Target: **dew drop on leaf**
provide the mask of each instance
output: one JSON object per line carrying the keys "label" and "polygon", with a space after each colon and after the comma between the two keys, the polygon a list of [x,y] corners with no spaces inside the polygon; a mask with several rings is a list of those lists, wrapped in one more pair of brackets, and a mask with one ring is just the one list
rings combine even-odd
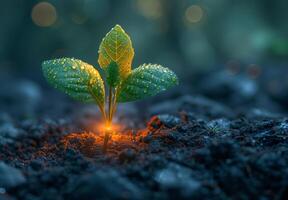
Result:
{"label": "dew drop on leaf", "polygon": [[118,102],[122,102],[135,101],[146,97],[153,96],[173,86],[177,85],[178,81],[176,74],[170,70],[159,65],[151,64],[145,64],[135,69],[134,69],[127,79],[122,83],[122,89],[118,97]]}
{"label": "dew drop on leaf", "polygon": [[[48,61],[44,61],[42,65],[43,72],[48,82],[56,88],[68,94],[75,99],[84,102],[95,102],[99,105],[103,106],[105,101],[104,97],[105,95],[104,84],[99,73],[93,66],[86,63],[80,60],[72,58],[62,58]],[[88,85],[90,80],[93,80],[92,84]]]}

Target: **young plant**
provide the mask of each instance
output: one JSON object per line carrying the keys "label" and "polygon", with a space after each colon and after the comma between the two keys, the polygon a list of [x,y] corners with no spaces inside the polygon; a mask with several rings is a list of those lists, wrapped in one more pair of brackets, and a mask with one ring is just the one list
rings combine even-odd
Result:
{"label": "young plant", "polygon": [[[178,84],[178,79],[174,72],[157,64],[144,64],[133,70],[131,68],[134,52],[130,38],[120,26],[116,25],[111,31],[107,33],[100,44],[98,62],[100,66],[104,71],[106,78],[106,86],[104,83],[98,71],[91,65],[77,59],[71,58],[63,58],[45,61],[43,62],[42,67],[44,75],[48,82],[56,88],[64,92],[73,98],[82,102],[93,102],[97,104],[101,112],[107,127],[105,133],[103,150],[106,151],[109,138],[110,138],[112,120],[118,103],[134,101],[155,95],[158,93]],[[106,99],[105,89],[108,94]]]}

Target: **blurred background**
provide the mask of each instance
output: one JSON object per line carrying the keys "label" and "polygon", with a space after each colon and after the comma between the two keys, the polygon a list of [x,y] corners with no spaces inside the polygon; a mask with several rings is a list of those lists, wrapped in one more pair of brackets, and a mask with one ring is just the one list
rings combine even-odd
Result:
{"label": "blurred background", "polygon": [[[0,77],[4,78],[11,77],[18,77],[36,82],[43,86],[48,87],[41,74],[41,64],[43,60],[60,57],[73,57],[81,59],[97,67],[98,49],[101,40],[110,29],[116,24],[120,24],[131,37],[135,51],[134,68],[143,63],[157,63],[170,68],[176,72],[180,78],[183,87],[187,85],[193,88],[200,76],[205,78],[198,88],[199,92],[210,97],[217,96],[227,100],[227,91],[218,91],[223,84],[238,92],[243,90],[244,96],[254,95],[258,87],[263,87],[269,96],[282,102],[287,102],[288,80],[285,75],[288,58],[288,28],[287,24],[288,14],[288,0],[273,1],[269,0],[147,0],[51,0],[44,1],[26,0],[2,0],[0,10],[1,15],[0,44]],[[214,71],[223,73],[221,74],[212,74],[213,79],[209,75]],[[219,86],[216,90],[212,89],[215,85]],[[224,71],[232,76],[223,75]],[[25,84],[17,84],[25,88]],[[235,76],[241,73],[241,77]],[[214,96],[213,91],[218,93]]]}
{"label": "blurred background", "polygon": [[79,58],[97,66],[98,46],[103,36],[117,23],[123,26],[132,39],[136,54],[133,64],[135,68],[140,64],[146,62],[158,63],[171,68],[184,78],[188,78],[195,73],[214,69],[220,65],[237,65],[241,63],[253,65],[281,64],[287,62],[288,50],[288,28],[287,24],[288,14],[288,0],[273,1],[269,0],[166,0],[54,0],[45,1],[25,0],[5,0],[1,2],[0,56],[0,64],[1,70],[16,71],[21,74],[32,71],[40,74],[40,63],[45,59],[67,56]]}

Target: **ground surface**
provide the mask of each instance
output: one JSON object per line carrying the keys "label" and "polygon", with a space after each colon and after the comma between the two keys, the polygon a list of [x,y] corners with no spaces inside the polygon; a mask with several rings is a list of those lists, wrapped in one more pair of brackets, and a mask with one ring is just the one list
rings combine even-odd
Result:
{"label": "ground surface", "polygon": [[100,119],[95,106],[76,104],[53,90],[45,89],[30,81],[13,82],[5,81],[7,88],[0,91],[1,102],[0,127],[0,200],[18,199],[23,200],[54,200],[73,199],[77,200],[110,199],[278,199],[288,199],[288,123],[285,90],[285,84],[280,84],[277,88],[277,81],[282,73],[271,76],[257,80],[243,74],[233,75],[225,71],[212,74],[199,80],[192,86],[183,86],[154,99],[119,107],[116,123],[121,126],[113,136],[107,153],[103,154],[101,148],[103,138],[99,130]]}

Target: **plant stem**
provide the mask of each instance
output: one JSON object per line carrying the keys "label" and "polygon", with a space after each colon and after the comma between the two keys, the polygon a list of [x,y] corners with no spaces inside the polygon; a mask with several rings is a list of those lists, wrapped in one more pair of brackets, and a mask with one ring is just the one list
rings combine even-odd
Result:
{"label": "plant stem", "polygon": [[101,103],[100,104],[97,98],[94,94],[91,88],[91,85],[88,85],[88,89],[90,93],[94,98],[99,108],[103,118],[106,123],[107,119],[107,116],[105,110],[105,102],[103,106]]}
{"label": "plant stem", "polygon": [[[102,106],[98,105],[99,108],[101,112],[102,116],[105,122],[107,120],[106,111],[105,113],[105,108],[103,108]],[[105,104],[104,106],[105,107]]]}
{"label": "plant stem", "polygon": [[108,101],[109,105],[108,111],[109,117],[109,124],[108,124],[110,127],[112,120],[112,114],[111,116],[112,112],[113,108],[112,109],[113,103],[112,99],[113,101],[113,89],[110,85],[109,90],[109,103]]}
{"label": "plant stem", "polygon": [[117,102],[118,88],[116,88],[115,91],[113,100],[113,104],[111,114],[112,118],[113,117],[117,107]]}
{"label": "plant stem", "polygon": [[[105,116],[106,120],[105,118],[106,123],[106,127],[109,127],[111,126],[112,121],[112,117],[113,117],[112,113],[113,107],[112,109],[113,103],[112,101],[113,97],[113,89],[110,85],[109,89],[108,104],[108,118],[107,120],[107,115],[105,114],[106,118]],[[107,128],[105,130],[104,142],[103,147],[103,152],[106,153],[108,146],[108,142],[110,138],[110,136],[111,130]]]}
{"label": "plant stem", "polygon": [[106,153],[107,152],[109,137],[110,139],[110,130],[105,130],[104,142],[103,147],[103,153]]}

